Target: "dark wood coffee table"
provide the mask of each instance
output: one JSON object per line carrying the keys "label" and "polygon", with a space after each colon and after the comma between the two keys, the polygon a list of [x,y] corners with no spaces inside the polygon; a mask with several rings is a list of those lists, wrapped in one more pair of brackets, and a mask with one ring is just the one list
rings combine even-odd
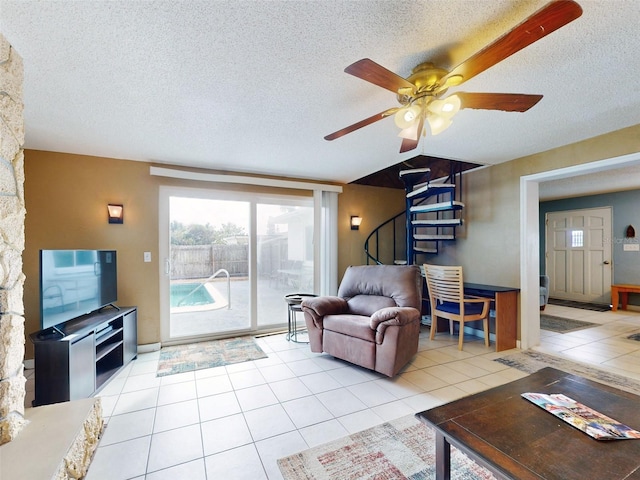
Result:
{"label": "dark wood coffee table", "polygon": [[417,418],[436,430],[436,480],[450,480],[450,445],[454,446],[501,479],[592,480],[640,479],[640,439],[600,441],[573,427],[520,396],[523,392],[562,393],[636,430],[640,430],[640,397],[630,393],[551,368],[544,368],[538,372],[516,381],[416,414]]}

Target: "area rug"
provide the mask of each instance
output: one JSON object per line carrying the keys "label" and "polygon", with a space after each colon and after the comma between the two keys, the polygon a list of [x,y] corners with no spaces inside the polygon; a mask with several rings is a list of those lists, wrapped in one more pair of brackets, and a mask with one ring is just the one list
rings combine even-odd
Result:
{"label": "area rug", "polygon": [[[435,478],[435,435],[432,429],[423,424],[411,414],[400,418],[278,460],[278,465],[285,480],[316,480],[375,479],[385,480],[400,479],[423,480]],[[483,480],[496,479],[491,473],[471,460],[453,446],[451,452],[451,478],[463,480]]]}
{"label": "area rug", "polygon": [[549,298],[548,303],[553,305],[564,306],[588,310],[601,312],[608,311],[611,309],[610,305],[598,304],[558,299]]}
{"label": "area rug", "polygon": [[158,377],[208,368],[243,362],[267,357],[263,350],[258,346],[253,338],[247,336],[182,345],[161,348],[157,371]]}
{"label": "area rug", "polygon": [[[285,480],[308,480],[378,479],[385,480],[399,479],[422,480],[435,478],[435,436],[433,430],[420,422],[412,414],[343,438],[279,459],[277,463]],[[509,355],[494,360],[527,373],[532,373],[549,366],[603,383],[640,395],[640,383],[620,375],[558,357],[534,351],[528,351]],[[471,460],[453,446],[451,452],[451,478],[462,480],[486,480],[495,478],[491,473]]]}
{"label": "area rug", "polygon": [[540,314],[540,328],[546,330],[562,333],[566,333],[592,327],[599,325],[584,321],[560,317],[544,314]]}
{"label": "area rug", "polygon": [[494,360],[495,361],[528,373],[533,373],[545,367],[550,366],[569,373],[577,375],[627,391],[635,394],[640,395],[640,383],[627,377],[620,375],[588,365],[576,362],[560,357],[558,357],[535,351],[528,350],[523,352],[508,355]]}

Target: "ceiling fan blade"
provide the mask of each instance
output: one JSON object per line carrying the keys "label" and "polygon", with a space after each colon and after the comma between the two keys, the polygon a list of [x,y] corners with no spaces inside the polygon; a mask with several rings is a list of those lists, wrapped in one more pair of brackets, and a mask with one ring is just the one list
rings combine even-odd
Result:
{"label": "ceiling fan blade", "polygon": [[440,85],[444,87],[456,86],[470,79],[510,56],[576,19],[582,14],[582,8],[574,0],[556,0],[549,3],[508,32],[457,66],[448,74],[441,79]]}
{"label": "ceiling fan blade", "polygon": [[403,138],[400,149],[400,153],[404,153],[411,150],[417,148],[423,130],[424,124],[424,117],[425,116],[421,115],[419,121],[417,131],[417,135],[415,139],[411,138]]}
{"label": "ceiling fan blade", "polygon": [[401,144],[400,153],[404,153],[413,149],[417,148],[419,140],[419,136],[417,140],[416,140],[404,138]]}
{"label": "ceiling fan blade", "polygon": [[408,88],[415,91],[415,86],[403,78],[369,59],[365,58],[354,63],[345,68],[345,72],[393,92],[397,94],[401,88]]}
{"label": "ceiling fan blade", "polygon": [[524,112],[531,108],[541,100],[543,96],[539,95],[504,93],[479,93],[457,92],[456,95],[461,99],[461,108],[497,110],[512,112]]}
{"label": "ceiling fan blade", "polygon": [[341,137],[354,131],[374,123],[390,116],[397,112],[400,109],[394,107],[381,112],[335,132],[324,137],[325,140],[331,141]]}
{"label": "ceiling fan blade", "polygon": [[419,138],[421,132],[419,130],[420,126],[420,122],[416,121],[415,123],[406,128],[402,130],[398,133],[398,137],[405,139],[416,140]]}

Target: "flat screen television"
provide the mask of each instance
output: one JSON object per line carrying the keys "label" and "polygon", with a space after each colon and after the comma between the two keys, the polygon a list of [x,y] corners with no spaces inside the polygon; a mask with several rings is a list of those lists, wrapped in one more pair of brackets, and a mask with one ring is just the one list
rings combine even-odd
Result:
{"label": "flat screen television", "polygon": [[58,327],[65,322],[100,309],[117,301],[117,277],[116,250],[40,250],[40,308],[41,328],[59,330]]}

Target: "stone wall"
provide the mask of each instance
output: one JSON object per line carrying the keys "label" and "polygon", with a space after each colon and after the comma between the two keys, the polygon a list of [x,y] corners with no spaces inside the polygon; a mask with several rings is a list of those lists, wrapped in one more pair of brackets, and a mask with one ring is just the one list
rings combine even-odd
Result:
{"label": "stone wall", "polygon": [[25,212],[24,191],[24,158],[23,154],[24,136],[23,105],[22,99],[23,71],[22,59],[0,33],[0,445],[8,442],[15,438],[26,422],[24,418],[25,379],[23,365],[25,340],[24,323],[22,256],[25,242],[24,229]]}

